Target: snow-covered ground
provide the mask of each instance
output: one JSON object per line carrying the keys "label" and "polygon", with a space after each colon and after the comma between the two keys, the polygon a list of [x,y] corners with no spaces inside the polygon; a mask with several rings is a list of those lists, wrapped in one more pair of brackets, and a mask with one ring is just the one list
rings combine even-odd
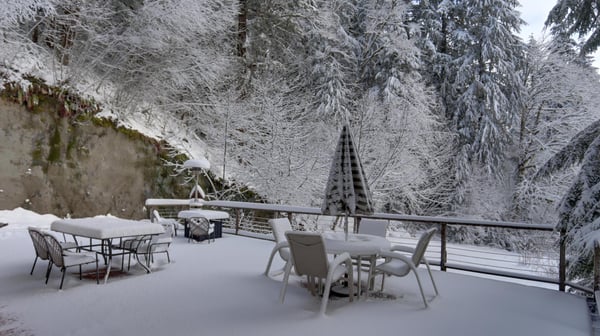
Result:
{"label": "snow-covered ground", "polygon": [[[35,255],[26,228],[30,225],[47,228],[56,217],[49,215],[40,215],[21,209],[0,211],[0,222],[10,223],[0,231],[0,335],[276,335],[323,335],[327,334],[362,335],[370,333],[420,335],[571,335],[589,335],[591,330],[586,303],[583,298],[549,289],[539,288],[458,274],[433,271],[441,294],[435,298],[426,273],[421,273],[430,307],[424,308],[413,276],[386,279],[385,295],[371,296],[350,304],[346,299],[331,298],[326,317],[317,317],[320,298],[313,297],[301,286],[300,278],[293,278],[283,304],[278,301],[282,276],[268,278],[261,275],[274,242],[228,235],[212,243],[188,243],[184,237],[177,237],[171,248],[172,262],[168,265],[162,256],[158,256],[151,274],[146,274],[136,265],[125,275],[111,277],[107,284],[96,285],[95,281],[85,279],[81,281],[69,269],[62,292],[57,290],[60,279],[59,272],[54,271],[48,285],[44,285],[44,263],[38,262],[33,275],[28,275]],[[273,269],[283,266],[280,259]]]}

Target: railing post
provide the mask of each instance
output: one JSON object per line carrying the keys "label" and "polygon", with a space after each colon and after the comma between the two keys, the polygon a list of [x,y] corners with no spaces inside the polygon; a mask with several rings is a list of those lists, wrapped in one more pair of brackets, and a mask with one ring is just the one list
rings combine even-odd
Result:
{"label": "railing post", "polygon": [[238,235],[241,223],[241,209],[237,208],[239,209],[235,209],[236,216],[235,231],[235,235]]}
{"label": "railing post", "polygon": [[595,241],[594,242],[594,267],[593,288],[594,292],[598,291],[600,288],[600,244],[597,240]]}
{"label": "railing post", "polygon": [[559,247],[559,291],[565,292],[566,274],[566,230],[562,229],[560,230]]}
{"label": "railing post", "polygon": [[446,271],[447,253],[446,249],[447,235],[446,231],[447,225],[446,223],[441,223],[440,226],[441,246],[440,244],[440,268],[442,271]]}

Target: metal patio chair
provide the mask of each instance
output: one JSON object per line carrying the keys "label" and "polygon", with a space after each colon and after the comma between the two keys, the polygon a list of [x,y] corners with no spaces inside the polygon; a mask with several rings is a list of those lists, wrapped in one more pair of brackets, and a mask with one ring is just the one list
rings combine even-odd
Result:
{"label": "metal patio chair", "polygon": [[[96,277],[97,285],[99,282],[98,259],[97,254],[93,255],[85,253],[79,252],[65,251],[58,240],[53,236],[47,233],[44,237],[52,264],[60,268],[62,275],[59,290],[62,289],[67,268],[74,266],[79,266],[79,278],[82,279],[82,265],[86,264],[95,263],[96,271]],[[49,266],[46,277],[46,285],[48,281],[52,267]]]}

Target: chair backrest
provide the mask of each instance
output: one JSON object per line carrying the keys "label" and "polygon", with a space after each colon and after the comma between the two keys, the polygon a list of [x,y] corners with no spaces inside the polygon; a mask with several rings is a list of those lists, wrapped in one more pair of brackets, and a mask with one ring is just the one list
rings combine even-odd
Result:
{"label": "chair backrest", "polygon": [[158,211],[158,210],[155,209],[152,211],[151,222],[156,223],[160,222],[160,221],[162,218]]}
{"label": "chair backrest", "polygon": [[424,255],[428,245],[436,230],[435,228],[431,228],[424,232],[419,239],[419,240],[415,248],[412,258],[414,265],[418,267]]}
{"label": "chair backrest", "polygon": [[298,275],[303,275],[314,276],[320,278],[326,278],[328,270],[328,261],[324,242],[322,236],[318,233],[314,233],[294,231],[288,231],[285,235],[289,244],[294,267]]}
{"label": "chair backrest", "polygon": [[162,224],[162,225],[165,230],[164,232],[156,236],[157,237],[161,238],[168,237],[172,237],[176,234],[175,233],[174,225],[170,224]]}
{"label": "chair backrest", "polygon": [[192,217],[188,219],[189,230],[189,234],[192,236],[197,236],[208,235],[210,232],[210,221],[207,219],[203,217]]}
{"label": "chair backrest", "polygon": [[48,248],[44,238],[44,234],[40,230],[36,228],[31,227],[27,229],[32,241],[36,253],[39,258],[43,260],[48,260],[49,256]]}
{"label": "chair backrest", "polygon": [[49,234],[45,234],[44,237],[52,263],[59,267],[64,267],[63,251],[62,247],[59,241],[53,236]]}
{"label": "chair backrest", "polygon": [[268,222],[272,229],[276,244],[283,241],[286,241],[285,233],[288,231],[292,231],[292,227],[290,222],[288,218],[276,218],[274,219],[269,219]]}
{"label": "chair backrest", "polygon": [[365,219],[361,219],[358,232],[360,234],[366,234],[378,236],[382,237],[386,237],[388,224],[388,220]]}

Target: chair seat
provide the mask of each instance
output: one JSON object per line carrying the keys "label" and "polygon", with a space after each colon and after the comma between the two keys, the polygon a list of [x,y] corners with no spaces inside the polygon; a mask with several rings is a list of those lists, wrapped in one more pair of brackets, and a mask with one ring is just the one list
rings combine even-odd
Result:
{"label": "chair seat", "polygon": [[[400,246],[395,246],[387,251],[380,251],[380,256],[385,258],[385,262],[375,266],[375,271],[370,275],[369,284],[371,284],[375,273],[378,273],[402,277],[407,275],[411,272],[413,272],[419,287],[423,302],[426,308],[428,307],[427,300],[425,296],[419,275],[417,269],[420,264],[424,263],[429,274],[436,296],[439,294],[428,262],[424,255],[431,239],[436,232],[436,228],[431,228],[422,233],[415,248],[407,248]],[[406,252],[411,250],[412,254],[410,257],[400,252]],[[385,277],[382,277],[381,291],[383,290]]]}
{"label": "chair seat", "polygon": [[[353,283],[352,259],[347,252],[337,255],[333,260],[329,260],[328,256],[325,249],[325,244],[322,236],[318,233],[300,232],[289,231],[285,233],[287,244],[281,246],[289,246],[291,257],[291,262],[286,263],[282,288],[280,294],[280,299],[283,304],[291,270],[294,267],[298,275],[307,276],[310,290],[313,295],[315,294],[315,279],[325,279],[322,295],[320,313],[321,315],[325,313],[332,284],[347,274],[349,283]],[[349,286],[350,290],[349,296],[349,300],[353,302],[353,286]],[[319,281],[319,293],[321,288],[321,281]]]}
{"label": "chair seat", "polygon": [[411,270],[410,266],[406,263],[400,260],[395,260],[395,259],[376,266],[375,269],[382,272],[399,276],[403,276],[408,274]]}
{"label": "chair seat", "polygon": [[81,264],[96,262],[96,257],[89,254],[77,253],[79,254],[66,254],[64,257],[64,267],[68,267]]}

